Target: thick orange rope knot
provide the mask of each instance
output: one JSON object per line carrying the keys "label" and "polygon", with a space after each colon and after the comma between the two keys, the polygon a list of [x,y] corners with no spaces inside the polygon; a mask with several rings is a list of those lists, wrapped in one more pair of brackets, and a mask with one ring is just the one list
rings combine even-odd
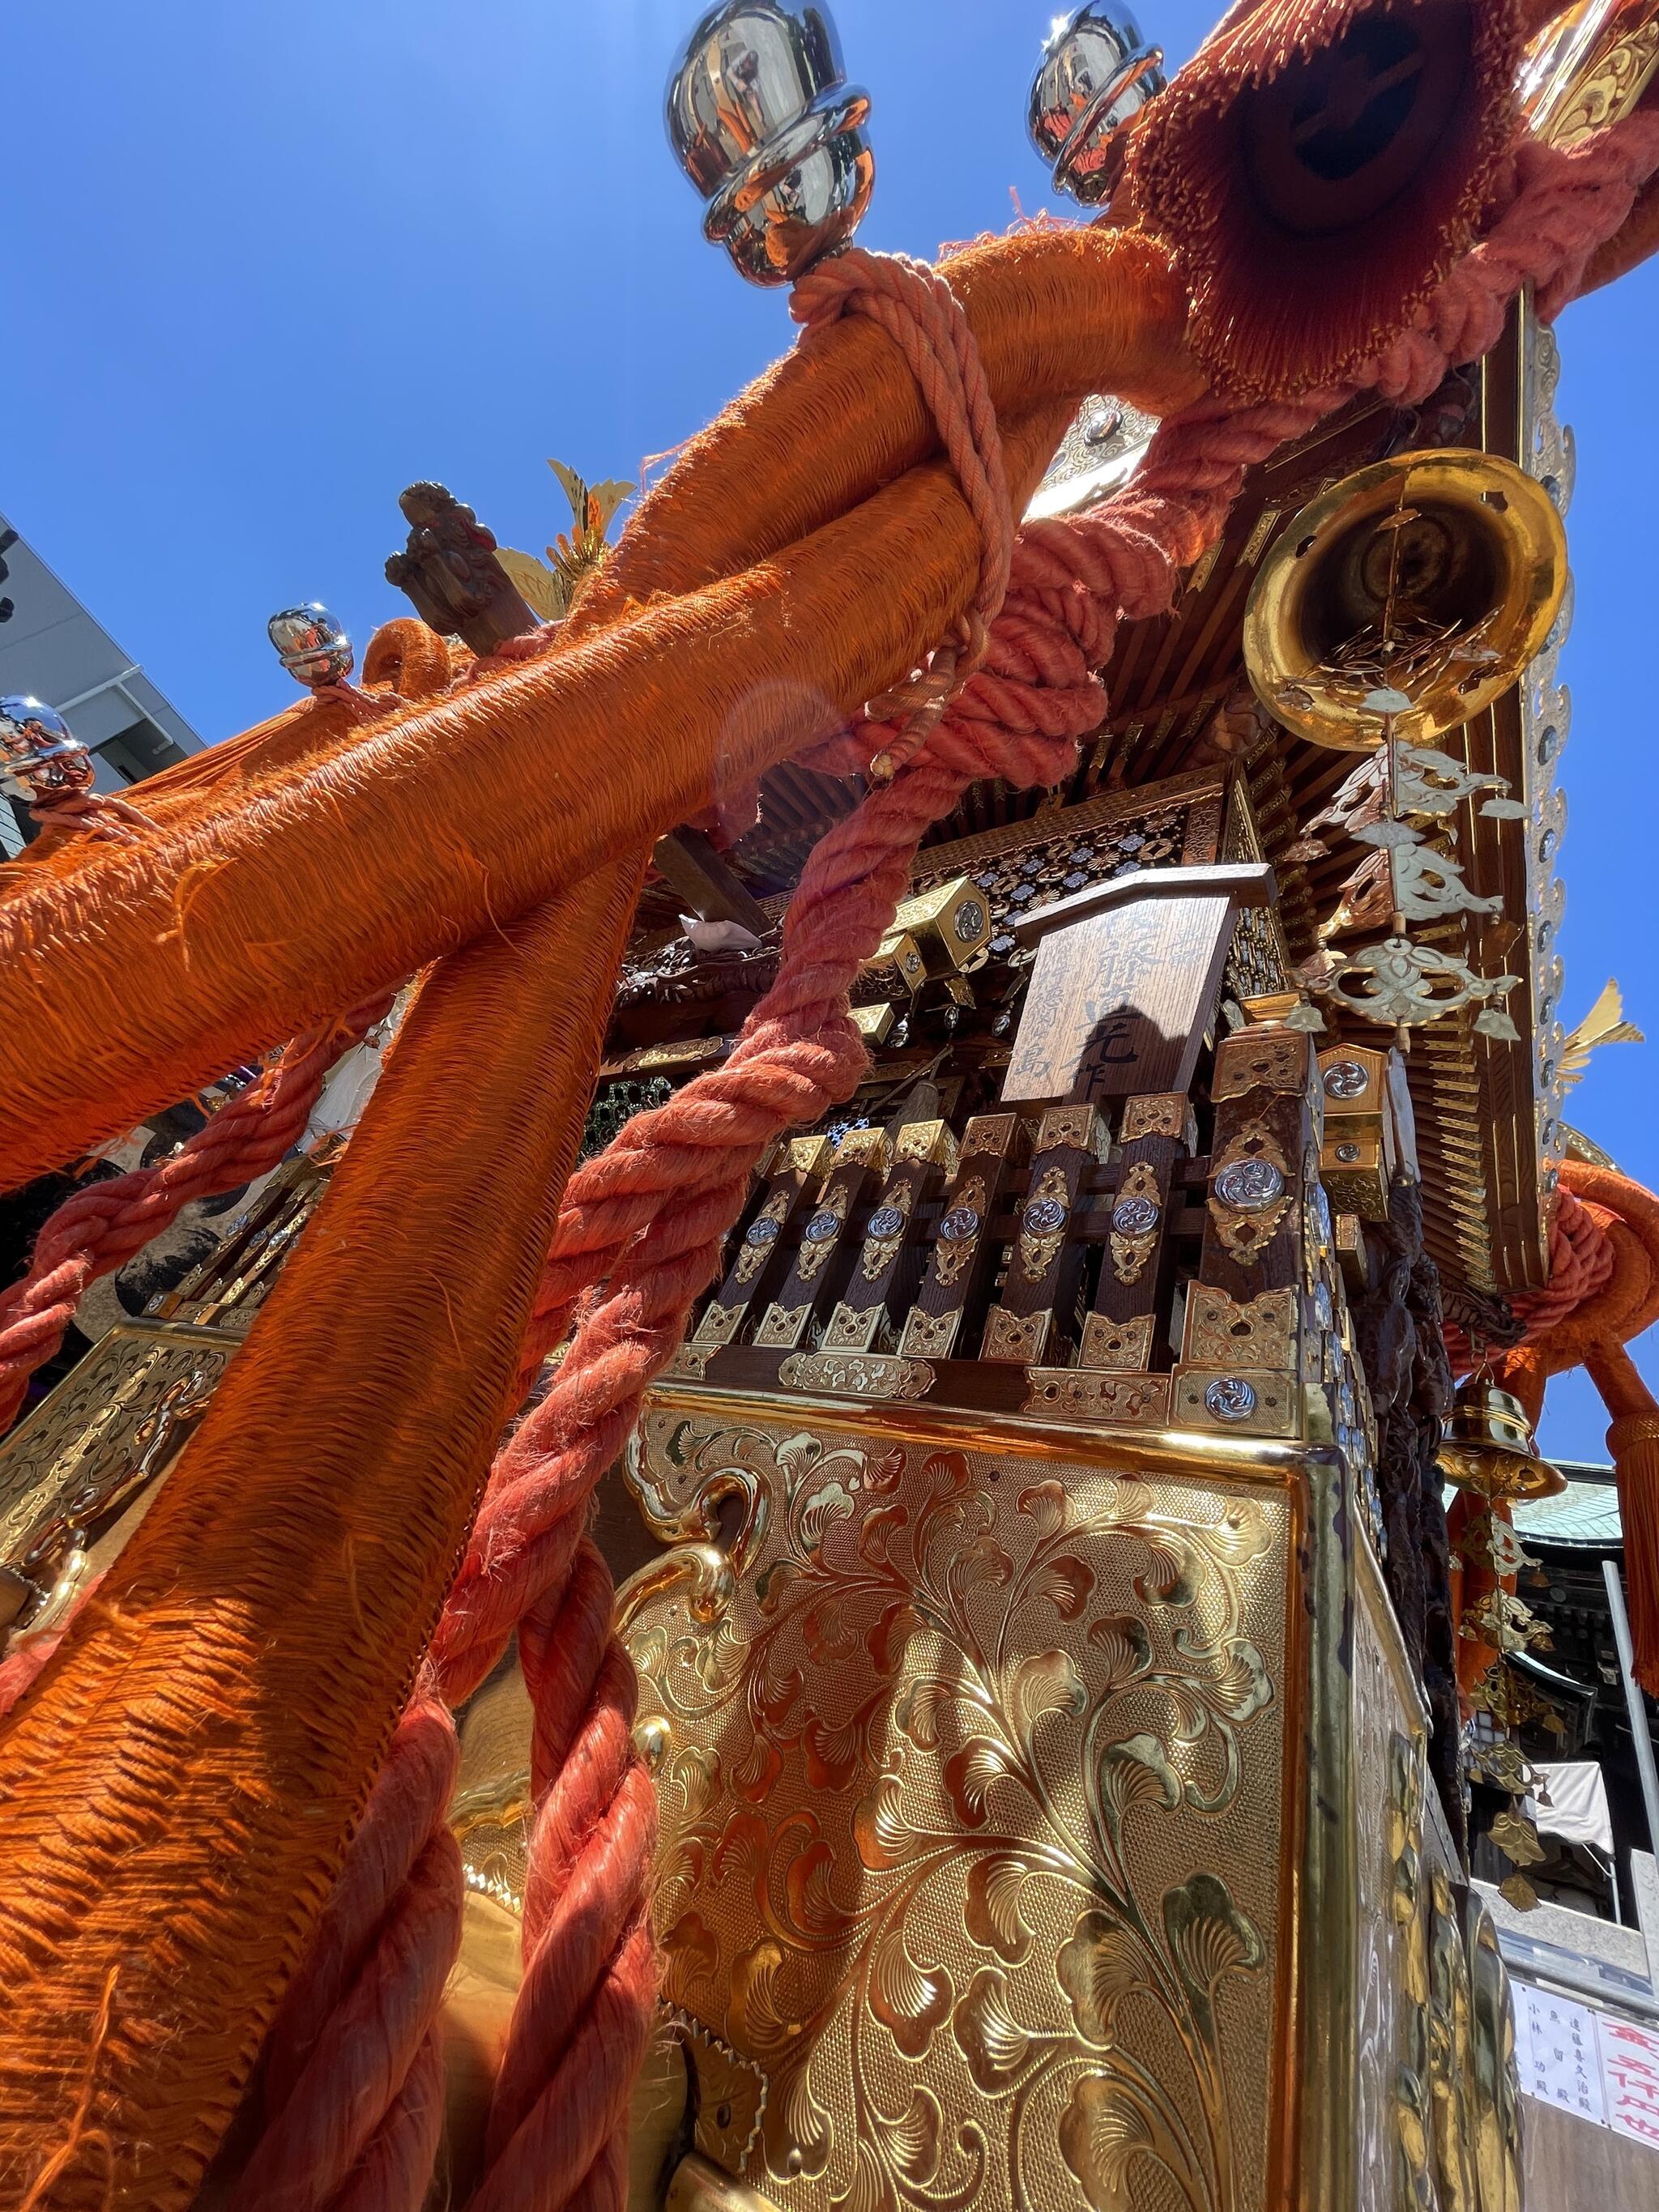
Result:
{"label": "thick orange rope knot", "polygon": [[791,313],[808,340],[850,313],[861,313],[877,323],[902,350],[933,415],[981,536],[981,567],[975,595],[952,636],[941,642],[928,666],[868,704],[865,718],[871,725],[890,726],[889,738],[869,762],[869,774],[878,782],[889,781],[922,748],[960,686],[986,658],[992,629],[1006,598],[1014,554],[1015,530],[998,422],[984,366],[968,318],[947,281],[937,271],[905,256],[882,256],[850,247],[800,280],[791,296]]}

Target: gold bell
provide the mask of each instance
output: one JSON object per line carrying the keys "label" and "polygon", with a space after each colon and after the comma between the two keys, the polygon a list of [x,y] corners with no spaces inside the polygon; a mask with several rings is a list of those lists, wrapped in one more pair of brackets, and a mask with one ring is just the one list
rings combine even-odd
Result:
{"label": "gold bell", "polygon": [[1326,490],[1288,522],[1268,554],[1247,603],[1243,642],[1250,681],[1264,705],[1295,734],[1334,750],[1376,750],[1386,728],[1375,701],[1396,691],[1411,702],[1388,719],[1395,738],[1428,745],[1482,711],[1515,683],[1541,649],[1561,605],[1568,574],[1565,530],[1544,488],[1507,461],[1474,451],[1433,450],[1404,454],[1355,473]]}
{"label": "gold bell", "polygon": [[1489,1381],[1467,1381],[1456,1393],[1436,1463],[1448,1480],[1489,1502],[1534,1500],[1557,1495],[1567,1487],[1559,1470],[1539,1455],[1531,1426],[1520,1401]]}

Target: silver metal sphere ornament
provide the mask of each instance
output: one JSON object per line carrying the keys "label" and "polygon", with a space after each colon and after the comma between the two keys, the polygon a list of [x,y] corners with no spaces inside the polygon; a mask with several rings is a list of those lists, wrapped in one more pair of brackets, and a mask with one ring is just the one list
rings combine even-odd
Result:
{"label": "silver metal sphere ornament", "polygon": [[1125,8],[1091,0],[1054,22],[1031,92],[1028,125],[1033,143],[1051,167],[1056,188],[1093,209],[1108,205],[1122,167],[1124,128],[1165,85],[1162,49],[1146,43],[1133,15]]}
{"label": "silver metal sphere ornament", "polygon": [[301,686],[310,690],[345,683],[355,668],[355,653],[350,638],[340,622],[322,605],[314,602],[276,613],[268,623],[268,635],[286,671]]}
{"label": "silver metal sphere ornament", "polygon": [[819,6],[784,5],[784,0],[728,0],[701,17],[666,90],[666,125],[675,156],[708,205],[703,228],[711,243],[724,245],[741,274],[757,285],[787,285],[850,241],[868,206],[873,185],[874,158],[866,127],[870,108],[868,94],[846,82],[838,38],[828,11]]}
{"label": "silver metal sphere ornament", "polygon": [[0,793],[35,804],[85,793],[92,788],[94,773],[91,752],[73,735],[60,714],[31,696],[0,696]]}

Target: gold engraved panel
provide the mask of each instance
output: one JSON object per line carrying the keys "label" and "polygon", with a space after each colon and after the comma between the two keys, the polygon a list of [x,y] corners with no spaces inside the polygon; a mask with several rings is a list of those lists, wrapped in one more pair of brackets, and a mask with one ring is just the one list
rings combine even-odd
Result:
{"label": "gold engraved panel", "polygon": [[1053,1316],[1046,1311],[1022,1316],[999,1307],[993,1307],[988,1315],[980,1355],[986,1361],[1030,1365],[1042,1358],[1052,1329]]}
{"label": "gold engraved panel", "polygon": [[785,1361],[780,1370],[780,1381],[785,1387],[804,1391],[888,1400],[920,1400],[927,1396],[936,1379],[933,1370],[924,1363],[903,1358],[824,1352],[798,1354]]}
{"label": "gold engraved panel", "polygon": [[890,1320],[884,1306],[879,1305],[860,1314],[844,1302],[836,1308],[824,1332],[821,1348],[825,1352],[875,1352]]}
{"label": "gold engraved panel", "polygon": [[1246,1096],[1261,1087],[1286,1096],[1309,1092],[1315,1067],[1309,1036],[1297,1031],[1258,1032],[1247,1030],[1223,1041],[1217,1051],[1212,1095],[1216,1103]]}
{"label": "gold engraved panel", "polygon": [[1124,1105],[1121,1136],[1125,1144],[1146,1137],[1165,1137],[1183,1143],[1188,1151],[1196,1149],[1196,1128],[1190,1101],[1186,1093],[1146,1093],[1128,1099]]}
{"label": "gold engraved panel", "polygon": [[1358,1602],[1354,1607],[1352,1803],[1346,1812],[1357,1836],[1358,2061],[1353,2077],[1354,2171],[1359,2212],[1398,2212],[1401,2186],[1397,2085],[1411,2057],[1412,1931],[1395,1911],[1401,1881],[1399,1823],[1389,1816],[1399,1790],[1401,1746],[1414,1753],[1424,1728],[1419,1704],[1407,1680],[1386,1595],[1363,1547],[1355,1556]]}
{"label": "gold engraved panel", "polygon": [[735,1340],[746,1313],[743,1305],[725,1306],[716,1302],[707,1308],[698,1324],[694,1341],[712,1349],[725,1346]]}
{"label": "gold engraved panel", "polygon": [[1054,1368],[1032,1368],[1028,1376],[1029,1395],[1023,1410],[1027,1416],[1048,1415],[1103,1425],[1162,1429],[1170,1425],[1170,1380],[1169,1376]]}
{"label": "gold engraved panel", "polygon": [[800,1345],[806,1334],[811,1310],[810,1302],[793,1308],[774,1304],[769,1310],[753,1340],[757,1347],[788,1350]]}
{"label": "gold engraved panel", "polygon": [[1102,1314],[1094,1314],[1085,1322],[1079,1361],[1080,1368],[1130,1374],[1145,1374],[1151,1367],[1155,1319],[1152,1315],[1118,1322]]}
{"label": "gold engraved panel", "polygon": [[1224,1291],[1195,1283],[1189,1289],[1185,1328],[1184,1360],[1198,1367],[1221,1368],[1230,1364],[1291,1373],[1298,1371],[1297,1293],[1293,1290],[1264,1292],[1247,1302],[1237,1303]]}
{"label": "gold engraved panel", "polygon": [[205,1405],[241,1340],[227,1332],[169,1322],[137,1320],[116,1324],[64,1381],[0,1443],[0,1562],[21,1565],[46,1528],[84,1524],[109,1509],[132,1487],[161,1468]]}
{"label": "gold engraved panel", "polygon": [[939,1316],[928,1315],[918,1307],[913,1310],[906,1323],[901,1344],[902,1355],[924,1358],[949,1358],[964,1319],[960,1309]]}
{"label": "gold engraved panel", "polygon": [[826,1433],[662,1408],[647,1419],[635,1485],[689,1528],[734,1491],[750,1506],[722,1605],[690,1610],[675,1577],[635,1578],[618,1602],[641,1682],[641,1734],[656,1768],[664,1817],[656,1905],[666,1958],[665,2001],[765,2079],[759,2139],[733,2176],[781,2208],[879,2207],[923,2212],[1077,2212],[1078,2207],[1255,2212],[1279,2197],[1273,2152],[1283,2091],[1283,1841],[1294,1827],[1285,1741],[1299,1725],[1286,1689],[1288,1590],[1299,1530],[1295,1488],[1117,1473],[1054,1457],[957,1449],[880,1430]]}

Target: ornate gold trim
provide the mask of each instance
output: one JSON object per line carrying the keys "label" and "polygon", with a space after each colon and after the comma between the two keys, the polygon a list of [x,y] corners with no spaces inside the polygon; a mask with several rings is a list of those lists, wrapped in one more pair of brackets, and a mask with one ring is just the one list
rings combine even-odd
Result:
{"label": "ornate gold trim", "polygon": [[795,1308],[787,1309],[775,1303],[769,1309],[753,1340],[757,1348],[792,1350],[799,1345],[805,1334],[811,1310],[811,1301]]}
{"label": "ornate gold trim", "polygon": [[988,1313],[980,1356],[983,1360],[1030,1366],[1040,1361],[1046,1349],[1052,1326],[1052,1316],[1045,1310],[1029,1316],[1018,1316],[998,1305]]}
{"label": "ornate gold trim", "polygon": [[1029,1392],[1023,1411],[1027,1415],[1056,1415],[1091,1424],[1161,1429],[1168,1427],[1170,1416],[1170,1377],[1141,1373],[1116,1375],[1102,1370],[1032,1368],[1028,1374]]}
{"label": "ornate gold trim", "polygon": [[[1066,1170],[1054,1166],[1046,1170],[1030,1190],[1021,1210],[1018,1253],[1018,1263],[1028,1283],[1042,1284],[1063,1245],[1071,1221],[1071,1192]],[[1060,1209],[1059,1219],[1051,1225],[1030,1226],[1033,1208],[1050,1209],[1056,1206]]]}
{"label": "ornate gold trim", "polygon": [[1128,1099],[1124,1105],[1121,1126],[1121,1141],[1127,1144],[1147,1138],[1165,1138],[1182,1143],[1189,1152],[1196,1147],[1195,1120],[1189,1097],[1184,1093],[1146,1093]]}
{"label": "ornate gold trim", "polygon": [[1224,1291],[1195,1283],[1188,1290],[1183,1347],[1183,1363],[1199,1368],[1224,1369],[1231,1365],[1295,1374],[1299,1369],[1298,1297],[1294,1290],[1267,1291],[1241,1304]]}
{"label": "ornate gold trim", "polygon": [[907,1322],[900,1344],[900,1356],[944,1360],[951,1356],[964,1316],[959,1309],[939,1316],[932,1316],[917,1308],[913,1310]]}
{"label": "ornate gold trim", "polygon": [[818,1352],[797,1354],[784,1362],[778,1378],[786,1389],[817,1391],[875,1400],[919,1400],[927,1397],[937,1380],[933,1369],[924,1362],[900,1357]]}
{"label": "ornate gold trim", "polygon": [[1114,1373],[1144,1374],[1150,1370],[1156,1317],[1149,1315],[1121,1322],[1098,1313],[1091,1315],[1085,1322],[1079,1357],[1079,1368]]}
{"label": "ornate gold trim", "polygon": [[[1158,1244],[1164,1217],[1164,1205],[1158,1174],[1149,1162],[1133,1163],[1124,1176],[1114,1200],[1110,1248],[1114,1273],[1119,1284],[1129,1288],[1139,1280]],[[1115,1226],[1117,1211],[1133,1200],[1150,1202],[1156,1210],[1156,1218],[1143,1231],[1123,1231]]]}

